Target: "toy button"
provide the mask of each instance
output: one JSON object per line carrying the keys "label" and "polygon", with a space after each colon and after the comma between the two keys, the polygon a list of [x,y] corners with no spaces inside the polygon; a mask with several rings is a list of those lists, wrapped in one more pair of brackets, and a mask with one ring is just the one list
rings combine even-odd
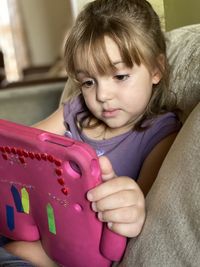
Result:
{"label": "toy button", "polygon": [[53,163],[54,159],[52,155],[48,155],[47,158],[51,163],[52,161]]}
{"label": "toy button", "polygon": [[59,176],[61,176],[63,174],[63,170],[61,169],[57,169],[59,168],[55,169],[56,174]]}
{"label": "toy button", "polygon": [[64,186],[61,190],[63,194],[64,193],[66,195],[68,195],[69,191],[69,189],[65,187]]}
{"label": "toy button", "polygon": [[5,152],[5,148],[4,147],[0,147],[1,152]]}
{"label": "toy button", "polygon": [[26,150],[23,150],[22,153],[24,157],[28,157],[29,154],[28,153]]}
{"label": "toy button", "polygon": [[17,153],[17,148],[16,147],[12,147],[11,150],[12,153],[15,154]]}
{"label": "toy button", "polygon": [[46,161],[47,160],[47,156],[49,156],[45,153],[42,153],[41,156],[42,159]]}
{"label": "toy button", "polygon": [[54,162],[56,166],[60,167],[62,163],[62,161],[58,159],[54,159]]}
{"label": "toy button", "polygon": [[8,160],[8,155],[6,154],[2,154],[2,156],[4,160]]}
{"label": "toy button", "polygon": [[22,150],[23,149],[17,149],[17,153],[20,157],[21,156],[23,155]]}
{"label": "toy button", "polygon": [[9,153],[11,152],[11,148],[8,146],[6,146],[5,149],[6,152]]}
{"label": "toy button", "polygon": [[19,157],[20,162],[23,164],[25,163],[25,159],[23,157]]}
{"label": "toy button", "polygon": [[35,158],[40,161],[41,159],[41,155],[39,153],[35,153]]}
{"label": "toy button", "polygon": [[59,184],[63,186],[65,183],[64,179],[62,178],[58,178],[57,180]]}
{"label": "toy button", "polygon": [[33,159],[34,159],[35,156],[33,152],[28,152],[30,158]]}
{"label": "toy button", "polygon": [[80,204],[76,204],[75,203],[74,208],[77,212],[81,212],[83,209],[83,208]]}

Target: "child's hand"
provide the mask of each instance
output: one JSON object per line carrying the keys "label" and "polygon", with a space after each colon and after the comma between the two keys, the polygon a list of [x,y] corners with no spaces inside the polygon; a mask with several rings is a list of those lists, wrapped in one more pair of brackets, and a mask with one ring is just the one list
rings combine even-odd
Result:
{"label": "child's hand", "polygon": [[137,236],[140,232],[142,228],[145,218],[145,202],[143,194],[141,190],[135,181],[129,177],[122,176],[118,178],[113,171],[112,166],[110,162],[105,156],[100,157],[100,165],[102,173],[102,178],[104,182],[100,185],[89,191],[87,195],[88,200],[92,202],[92,207],[94,211],[98,212],[98,218],[102,221],[107,222],[110,229],[119,234],[123,235],[127,237],[133,237]]}

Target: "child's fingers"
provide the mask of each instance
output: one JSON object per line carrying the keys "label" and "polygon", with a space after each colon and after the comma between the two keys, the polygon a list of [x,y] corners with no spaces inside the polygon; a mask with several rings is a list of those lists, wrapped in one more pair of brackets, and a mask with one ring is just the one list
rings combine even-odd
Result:
{"label": "child's fingers", "polygon": [[131,179],[127,177],[118,177],[113,179],[112,179],[105,182],[92,189],[87,193],[87,197],[89,201],[97,201],[104,198],[108,196],[124,190],[133,190],[137,188],[138,188],[136,182]]}
{"label": "child's fingers", "polygon": [[140,233],[144,223],[144,219],[139,222],[135,223],[127,223],[123,224],[115,223],[108,223],[108,228],[115,232],[116,233],[123,236],[131,238],[138,236]]}
{"label": "child's fingers", "polygon": [[143,213],[143,208],[141,207],[129,206],[131,207],[125,207],[114,210],[108,210],[103,212],[99,212],[98,215],[99,220],[103,221],[104,222],[109,222],[121,224],[136,223],[138,223],[138,218],[141,218]]}
{"label": "child's fingers", "polygon": [[144,197],[139,187],[135,181],[129,177],[124,176],[122,177],[117,177],[115,173],[109,160],[105,157],[100,157],[99,161],[102,174],[103,183],[90,190],[87,195],[89,201],[92,201],[92,209],[96,212],[98,212],[98,216],[100,220],[108,223],[109,228],[115,232],[122,235],[129,237],[133,237],[138,235],[141,230],[142,226],[144,222],[145,215],[144,208]]}
{"label": "child's fingers", "polygon": [[108,158],[104,156],[103,156],[99,158],[99,162],[101,170],[102,178],[103,181],[105,181],[116,177],[115,173],[110,162]]}
{"label": "child's fingers", "polygon": [[[124,190],[110,195],[105,198],[98,200],[100,201],[95,202],[95,206],[96,206],[95,210],[99,212],[100,211],[102,211],[116,209],[124,207],[127,207],[135,205],[139,205],[141,200],[139,195],[138,191],[134,190]],[[140,204],[143,205],[143,203]]]}
{"label": "child's fingers", "polygon": [[[102,180],[105,181],[115,178],[116,176],[111,164],[108,158],[104,156],[103,156],[99,158],[99,164],[100,164]],[[99,186],[98,186],[94,189],[89,191],[87,194],[87,199],[90,201],[95,201],[103,197],[107,195],[106,191],[104,195],[104,196],[100,196],[102,191],[104,190],[104,187],[101,187],[100,185],[100,189],[96,190],[96,188],[99,188]]]}

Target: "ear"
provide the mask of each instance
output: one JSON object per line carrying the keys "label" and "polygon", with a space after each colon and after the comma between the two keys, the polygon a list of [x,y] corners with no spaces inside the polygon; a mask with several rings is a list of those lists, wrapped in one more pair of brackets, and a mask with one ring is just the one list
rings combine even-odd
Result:
{"label": "ear", "polygon": [[156,71],[155,69],[152,75],[152,84],[156,85],[157,84],[159,83],[162,77],[161,71],[157,68],[156,67]]}
{"label": "ear", "polygon": [[164,72],[165,66],[165,56],[162,54],[160,54],[157,59],[157,66],[153,69],[152,74],[152,83],[154,84],[158,84],[160,81],[162,77],[162,73]]}

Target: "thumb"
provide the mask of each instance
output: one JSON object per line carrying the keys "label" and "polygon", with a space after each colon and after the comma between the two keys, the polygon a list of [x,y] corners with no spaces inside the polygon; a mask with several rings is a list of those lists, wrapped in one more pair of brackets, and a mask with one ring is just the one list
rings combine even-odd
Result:
{"label": "thumb", "polygon": [[110,161],[107,157],[103,156],[102,155],[99,159],[100,168],[101,170],[102,180],[105,181],[112,179],[116,177],[116,175],[113,169],[112,165]]}

